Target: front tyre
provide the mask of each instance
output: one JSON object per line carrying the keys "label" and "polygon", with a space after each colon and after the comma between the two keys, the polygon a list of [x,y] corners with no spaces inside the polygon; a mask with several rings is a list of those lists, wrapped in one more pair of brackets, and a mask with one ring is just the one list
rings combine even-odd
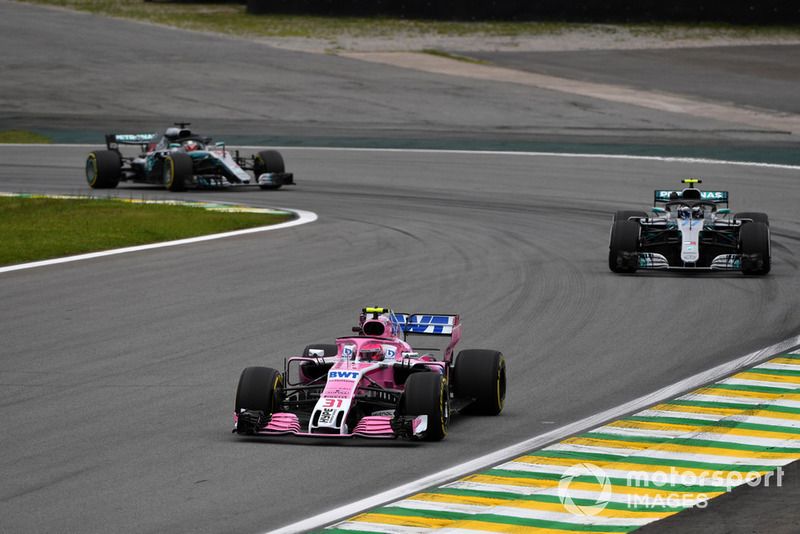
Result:
{"label": "front tyre", "polygon": [[109,188],[114,188],[119,184],[122,165],[120,156],[116,151],[110,150],[99,150],[93,152],[88,155],[85,168],[86,176],[89,186],[96,189]]}
{"label": "front tyre", "polygon": [[440,441],[445,437],[450,418],[448,389],[442,375],[434,372],[422,372],[410,375],[406,381],[404,391],[399,402],[400,405],[398,411],[401,415],[410,416],[427,415],[427,431],[423,438],[426,441]]}
{"label": "front tyre", "polygon": [[504,406],[506,394],[506,367],[503,355],[499,352],[491,350],[471,349],[460,351],[456,357],[453,372],[453,386],[455,396],[462,398],[473,398],[473,403],[464,411],[484,415],[496,415],[500,413]]}
{"label": "front tyre", "polygon": [[[285,173],[285,167],[283,159],[280,153],[274,150],[265,150],[257,153],[254,160],[254,166],[253,170],[256,183],[260,174],[269,173]],[[280,188],[282,184],[260,184],[259,187],[264,190],[275,190]]]}
{"label": "front tyre", "polygon": [[163,164],[163,181],[165,188],[171,191],[185,191],[187,183],[191,183],[193,172],[192,158],[188,154],[181,152],[173,152],[166,157]]}
{"label": "front tyre", "polygon": [[247,367],[241,373],[237,388],[235,400],[235,413],[238,414],[243,410],[261,411],[267,414],[274,413],[282,401],[283,389],[283,378],[280,372],[274,369],[265,367]]}
{"label": "front tyre", "polygon": [[742,272],[746,275],[765,275],[769,273],[771,269],[771,246],[769,226],[764,222],[754,222],[743,224],[740,230],[740,238],[742,257]]}
{"label": "front tyre", "polygon": [[638,262],[637,252],[639,247],[640,225],[636,220],[617,219],[612,223],[609,245],[609,256],[608,260],[610,271],[617,273],[632,273],[637,270]]}

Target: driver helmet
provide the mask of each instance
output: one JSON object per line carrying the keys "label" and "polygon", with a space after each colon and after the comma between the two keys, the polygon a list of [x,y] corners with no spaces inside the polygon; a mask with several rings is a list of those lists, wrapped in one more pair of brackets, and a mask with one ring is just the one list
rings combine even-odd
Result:
{"label": "driver helmet", "polygon": [[361,348],[360,353],[360,359],[363,361],[384,361],[384,353],[381,344],[375,342],[371,342],[366,344]]}
{"label": "driver helmet", "polygon": [[199,146],[197,142],[193,140],[190,140],[185,142],[184,147],[187,152],[194,151],[199,149]]}

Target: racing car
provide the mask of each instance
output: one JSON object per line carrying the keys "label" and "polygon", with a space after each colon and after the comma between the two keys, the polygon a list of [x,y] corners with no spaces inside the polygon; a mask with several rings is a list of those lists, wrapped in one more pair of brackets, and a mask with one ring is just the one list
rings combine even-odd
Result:
{"label": "racing car", "polygon": [[[212,138],[195,134],[187,128],[191,123],[175,123],[175,127],[169,127],[159,139],[157,134],[106,134],[106,150],[95,150],[88,155],[85,168],[88,182],[91,188],[114,188],[122,181],[162,185],[170,191],[181,191],[187,188],[223,188],[236,186],[257,185],[262,189],[278,189],[284,185],[294,185],[293,173],[285,173],[284,161],[280,153],[274,150],[262,150],[248,159],[240,156],[238,150],[231,153],[223,142],[212,143]],[[139,153],[134,156],[126,156],[120,151],[121,146],[139,146]]]}
{"label": "racing car", "polygon": [[609,269],[616,273],[632,273],[640,269],[656,269],[740,271],[746,275],[766,275],[771,270],[771,241],[768,215],[760,212],[743,212],[730,216],[728,191],[701,191],[695,187],[702,181],[695,179],[681,180],[689,186],[681,190],[655,190],[652,217],[643,211],[616,211],[610,231],[609,256]]}
{"label": "racing car", "polygon": [[[390,308],[363,308],[353,335],[337,338],[333,344],[315,344],[307,346],[299,357],[285,359],[283,371],[265,367],[246,367],[240,375],[235,396],[234,433],[251,436],[272,436],[289,435],[331,438],[361,437],[372,438],[400,438],[435,441],[445,438],[451,414],[466,413],[498,415],[504,407],[506,391],[506,368],[503,355],[496,350],[464,349],[454,356],[454,348],[460,338],[460,315],[420,314],[395,314]],[[438,337],[448,343],[444,349],[414,349],[406,340],[409,335]],[[420,354],[421,350],[442,352],[439,358],[430,352]]]}

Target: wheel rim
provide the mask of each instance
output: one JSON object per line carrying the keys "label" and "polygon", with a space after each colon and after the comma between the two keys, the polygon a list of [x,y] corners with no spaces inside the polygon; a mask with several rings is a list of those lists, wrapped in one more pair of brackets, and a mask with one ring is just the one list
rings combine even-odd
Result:
{"label": "wheel rim", "polygon": [[163,178],[164,184],[167,188],[171,187],[173,182],[174,177],[174,173],[173,162],[171,158],[168,158],[164,164]]}
{"label": "wheel rim", "polygon": [[94,155],[89,155],[91,156],[87,159],[86,168],[86,176],[88,181],[91,186],[96,181],[97,175],[97,167]]}

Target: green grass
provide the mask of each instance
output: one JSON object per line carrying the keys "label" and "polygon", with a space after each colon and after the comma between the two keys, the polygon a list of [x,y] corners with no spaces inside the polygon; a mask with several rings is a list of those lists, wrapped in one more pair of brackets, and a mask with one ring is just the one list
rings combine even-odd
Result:
{"label": "green grass", "polygon": [[46,5],[187,29],[235,35],[241,37],[293,37],[335,40],[339,38],[374,38],[432,36],[522,37],[527,36],[559,35],[573,31],[588,31],[614,34],[623,30],[641,36],[663,37],[675,40],[703,37],[709,35],[737,38],[774,37],[800,37],[800,27],[745,27],[721,24],[591,24],[548,22],[481,21],[473,22],[414,20],[384,17],[369,18],[274,15],[249,15],[243,3],[169,2],[145,2],[141,0],[20,0],[33,4]]}
{"label": "green grass", "polygon": [[5,131],[0,131],[0,143],[19,144],[44,144],[51,143],[53,140],[47,137],[30,131],[12,130]]}
{"label": "green grass", "polygon": [[0,265],[40,260],[84,253],[199,236],[279,223],[290,219],[293,215],[286,213],[267,214],[213,211],[188,206],[139,203],[110,199],[65,199],[13,196],[0,198]]}

